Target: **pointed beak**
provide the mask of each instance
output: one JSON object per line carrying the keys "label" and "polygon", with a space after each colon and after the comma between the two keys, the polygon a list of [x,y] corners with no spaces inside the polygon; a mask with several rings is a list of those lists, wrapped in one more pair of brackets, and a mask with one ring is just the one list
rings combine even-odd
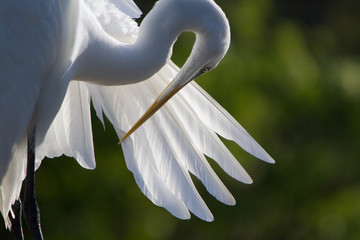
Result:
{"label": "pointed beak", "polygon": [[202,74],[201,70],[200,72],[196,74],[193,78],[190,78],[190,80],[183,81],[184,78],[178,76],[171,82],[169,84],[149,108],[142,116],[134,125],[123,137],[120,141],[119,144],[122,142],[137,129],[145,122],[155,113],[168,101],[179,91],[190,82]]}

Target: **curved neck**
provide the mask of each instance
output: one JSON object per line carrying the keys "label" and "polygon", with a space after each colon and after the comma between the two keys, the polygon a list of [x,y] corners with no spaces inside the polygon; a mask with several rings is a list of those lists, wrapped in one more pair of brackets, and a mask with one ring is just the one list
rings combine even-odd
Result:
{"label": "curved neck", "polygon": [[171,57],[172,47],[179,35],[184,31],[197,31],[187,27],[195,24],[189,24],[189,17],[184,22],[178,14],[164,12],[165,7],[158,3],[144,19],[139,29],[139,34],[135,44],[124,45],[104,32],[96,19],[91,19],[97,22],[97,24],[92,23],[87,25],[88,34],[82,41],[86,42],[82,52],[78,57],[75,64],[77,67],[75,79],[92,82],[103,85],[118,85],[136,83],[147,79],[157,72],[165,65],[167,60]]}

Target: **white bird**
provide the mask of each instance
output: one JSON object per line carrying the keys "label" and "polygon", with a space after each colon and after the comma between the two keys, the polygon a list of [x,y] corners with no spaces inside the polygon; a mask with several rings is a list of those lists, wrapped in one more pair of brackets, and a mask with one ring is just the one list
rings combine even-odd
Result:
{"label": "white bird", "polygon": [[[235,200],[211,168],[204,155],[211,157],[232,177],[244,183],[252,183],[251,178],[220,140],[216,134],[234,141],[247,152],[269,163],[275,162],[239,124],[236,120],[192,80],[216,67],[227,51],[230,43],[230,29],[225,15],[213,0],[159,0],[138,27],[133,19],[139,17],[141,12],[132,0],[14,0],[0,2],[0,206],[7,228],[11,228],[10,216],[15,216],[11,207],[18,198],[26,173],[29,138],[35,140],[34,147],[37,169],[44,157],[54,158],[63,154],[75,158],[83,168],[95,169],[95,162],[91,128],[90,105],[91,100],[99,118],[103,122],[103,114],[108,118],[120,139],[128,169],[132,172],[141,191],[155,204],[165,208],[176,217],[183,219],[191,218],[189,212],[206,221],[213,221],[213,216],[195,188],[189,173],[199,178],[209,192],[222,202],[231,205],[235,204]],[[178,68],[170,59],[173,45],[180,34],[185,31],[195,32],[196,39],[192,52],[182,68]],[[126,132],[135,124],[127,136]]]}

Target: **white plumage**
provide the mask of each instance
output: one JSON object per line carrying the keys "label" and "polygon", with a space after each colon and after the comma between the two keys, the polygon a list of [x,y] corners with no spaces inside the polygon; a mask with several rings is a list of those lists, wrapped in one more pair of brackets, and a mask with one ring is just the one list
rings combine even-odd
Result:
{"label": "white plumage", "polygon": [[[85,48],[93,39],[87,31],[86,26],[94,26],[95,31],[104,31],[120,44],[133,44],[136,40],[139,29],[132,19],[140,16],[141,12],[131,0],[64,0],[60,1],[38,0],[29,7],[32,11],[20,8],[21,15],[11,18],[15,23],[22,24],[28,19],[38,18],[43,28],[29,33],[28,39],[34,46],[17,39],[24,34],[17,32],[8,21],[8,16],[2,10],[14,11],[19,8],[17,1],[0,3],[0,45],[6,54],[0,54],[0,128],[1,132],[0,161],[0,207],[7,227],[11,227],[8,215],[12,204],[19,196],[26,169],[26,130],[35,125],[37,130],[36,164],[38,168],[45,157],[56,157],[63,154],[75,158],[82,167],[90,169],[95,168],[95,162],[91,128],[90,102],[92,102],[98,117],[103,123],[103,114],[108,118],[120,140],[179,72],[178,67],[169,60],[158,72],[148,79],[131,85],[103,86],[94,82],[78,81],[72,78],[76,75],[76,61],[81,58]],[[205,221],[213,221],[213,216],[196,190],[189,173],[199,178],[209,192],[222,202],[231,205],[235,204],[235,200],[212,169],[204,155],[211,157],[232,177],[244,183],[252,183],[251,178],[220,140],[216,134],[234,141],[249,153],[269,163],[275,162],[237,122],[196,83],[192,82],[185,87],[135,132],[121,143],[128,169],[133,172],[136,182],[141,190],[154,204],[164,207],[176,217],[186,219],[190,217],[189,211]],[[39,39],[49,47],[43,49],[41,44],[36,43]],[[41,59],[37,61],[35,55],[40,55]],[[181,0],[160,0],[174,2]],[[18,50],[12,48],[19,45]]]}

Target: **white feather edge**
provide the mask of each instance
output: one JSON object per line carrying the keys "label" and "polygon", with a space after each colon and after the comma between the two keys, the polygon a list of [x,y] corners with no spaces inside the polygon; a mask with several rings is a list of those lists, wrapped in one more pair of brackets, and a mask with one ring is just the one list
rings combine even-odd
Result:
{"label": "white feather edge", "polygon": [[8,214],[12,214],[13,217],[14,215],[12,211],[11,207],[15,200],[19,197],[21,189],[23,179],[25,179],[26,173],[27,144],[27,137],[26,134],[18,145],[14,147],[14,152],[8,168],[7,172],[2,181],[0,189],[0,200],[1,212],[3,216],[5,222],[5,226],[10,229],[11,223]]}
{"label": "white feather edge", "polygon": [[[202,154],[206,155],[214,159],[229,175],[242,182],[251,183],[251,179],[242,167],[218,138],[216,133],[235,142],[249,153],[269,163],[275,162],[232,116],[195,83],[191,83],[176,96],[141,128],[122,144],[127,166],[133,172],[136,181],[143,193],[157,205],[165,208],[178,218],[185,219],[191,217],[187,209],[204,220],[211,221],[213,216],[197,192],[187,171],[191,172],[200,179],[210,193],[219,200],[227,204],[234,204],[235,200],[218,178]],[[63,154],[75,158],[81,166],[91,169],[95,168],[95,163],[92,137],[90,111],[90,94],[98,117],[103,122],[102,111],[108,117],[121,139],[126,130],[136,121],[146,107],[150,105],[157,95],[162,89],[177,72],[179,68],[171,62],[150,80],[136,85],[116,87],[102,87],[75,81],[71,82],[60,110],[49,130],[42,145],[37,147],[37,168],[44,156],[53,157]],[[11,177],[21,175],[21,181],[25,176],[25,161],[14,160],[26,158],[26,137],[25,139],[16,149],[7,174],[3,181],[17,181]],[[19,187],[11,189],[0,189],[2,211],[7,227],[10,227],[10,220],[4,214],[9,212],[14,199],[20,195],[21,183],[7,185]],[[139,92],[139,88],[145,89],[149,87],[153,89],[153,98],[148,98],[141,106],[127,105],[123,101],[129,91]],[[147,144],[149,136],[168,143],[165,157],[157,158],[154,146]],[[128,7],[124,12],[134,18],[142,14],[131,0],[126,0]],[[166,170],[159,171],[160,168],[177,170],[177,176],[172,181],[168,181],[170,173],[165,176]],[[145,136],[145,128],[153,128],[146,139],[135,135]],[[124,6],[116,0],[110,0],[119,10]],[[111,96],[102,94],[110,90],[116,94]],[[170,138],[179,133],[182,137]],[[190,157],[194,157],[197,161],[189,161]],[[172,160],[176,167],[170,167]],[[167,134],[166,129],[174,129]],[[198,134],[194,134],[194,129],[198,129]],[[188,120],[192,115],[192,121]],[[147,149],[146,151],[137,148]],[[162,125],[164,120],[166,124]]]}
{"label": "white feather edge", "polygon": [[[127,166],[133,173],[137,183],[144,194],[157,205],[164,207],[174,215],[180,218],[189,218],[188,212],[183,209],[184,205],[198,217],[207,221],[212,221],[213,217],[198,193],[192,181],[188,171],[192,173],[202,181],[208,191],[220,201],[230,205],[235,204],[235,200],[211,168],[203,154],[213,158],[228,174],[236,179],[246,183],[253,182],[250,177],[219,139],[216,133],[236,142],[248,152],[268,162],[274,162],[271,158],[239,124],[218,104],[195,83],[191,83],[170,101],[129,138],[130,144],[126,141],[122,144]],[[150,79],[138,84],[114,87],[105,87],[87,84],[97,114],[101,120],[103,112],[114,126],[120,138],[140,116],[175,75],[179,69],[172,63],[170,63]],[[167,192],[163,197],[159,192]]]}
{"label": "white feather edge", "polygon": [[[186,143],[187,139],[181,138],[181,136],[176,136],[170,133],[181,130],[180,126],[173,124],[171,127],[172,120],[165,111],[160,111],[146,126],[141,134],[136,134],[133,138],[139,141],[134,150],[136,152],[144,152],[142,161],[146,161],[146,156],[152,154],[155,161],[155,167],[162,178],[163,182],[159,183],[167,185],[171,192],[181,200],[189,210],[202,219],[209,221],[213,220],[212,214],[198,193],[193,183],[186,167],[186,158],[180,158],[190,152],[191,145],[187,144],[190,148],[181,149],[180,143],[183,147],[185,145],[181,143]],[[146,83],[143,89],[139,88],[134,96],[135,100],[140,95],[139,102],[142,106],[142,111],[147,110],[144,107],[148,101],[148,96],[151,96],[151,99],[156,97],[157,93],[149,91],[151,88],[146,87]],[[144,148],[141,146],[148,142],[149,148]],[[196,161],[197,156],[193,156],[196,158],[191,161]],[[175,141],[176,138],[180,141]]]}
{"label": "white feather edge", "polygon": [[58,157],[63,154],[69,157],[74,157],[82,167],[89,169],[94,169],[96,165],[95,162],[92,132],[91,124],[90,101],[89,93],[86,87],[82,86],[84,83],[76,81],[72,81],[69,85],[61,107],[50,127],[46,135],[43,143],[37,147],[36,156],[37,156],[36,167],[39,167],[42,159],[46,156],[50,158]]}

